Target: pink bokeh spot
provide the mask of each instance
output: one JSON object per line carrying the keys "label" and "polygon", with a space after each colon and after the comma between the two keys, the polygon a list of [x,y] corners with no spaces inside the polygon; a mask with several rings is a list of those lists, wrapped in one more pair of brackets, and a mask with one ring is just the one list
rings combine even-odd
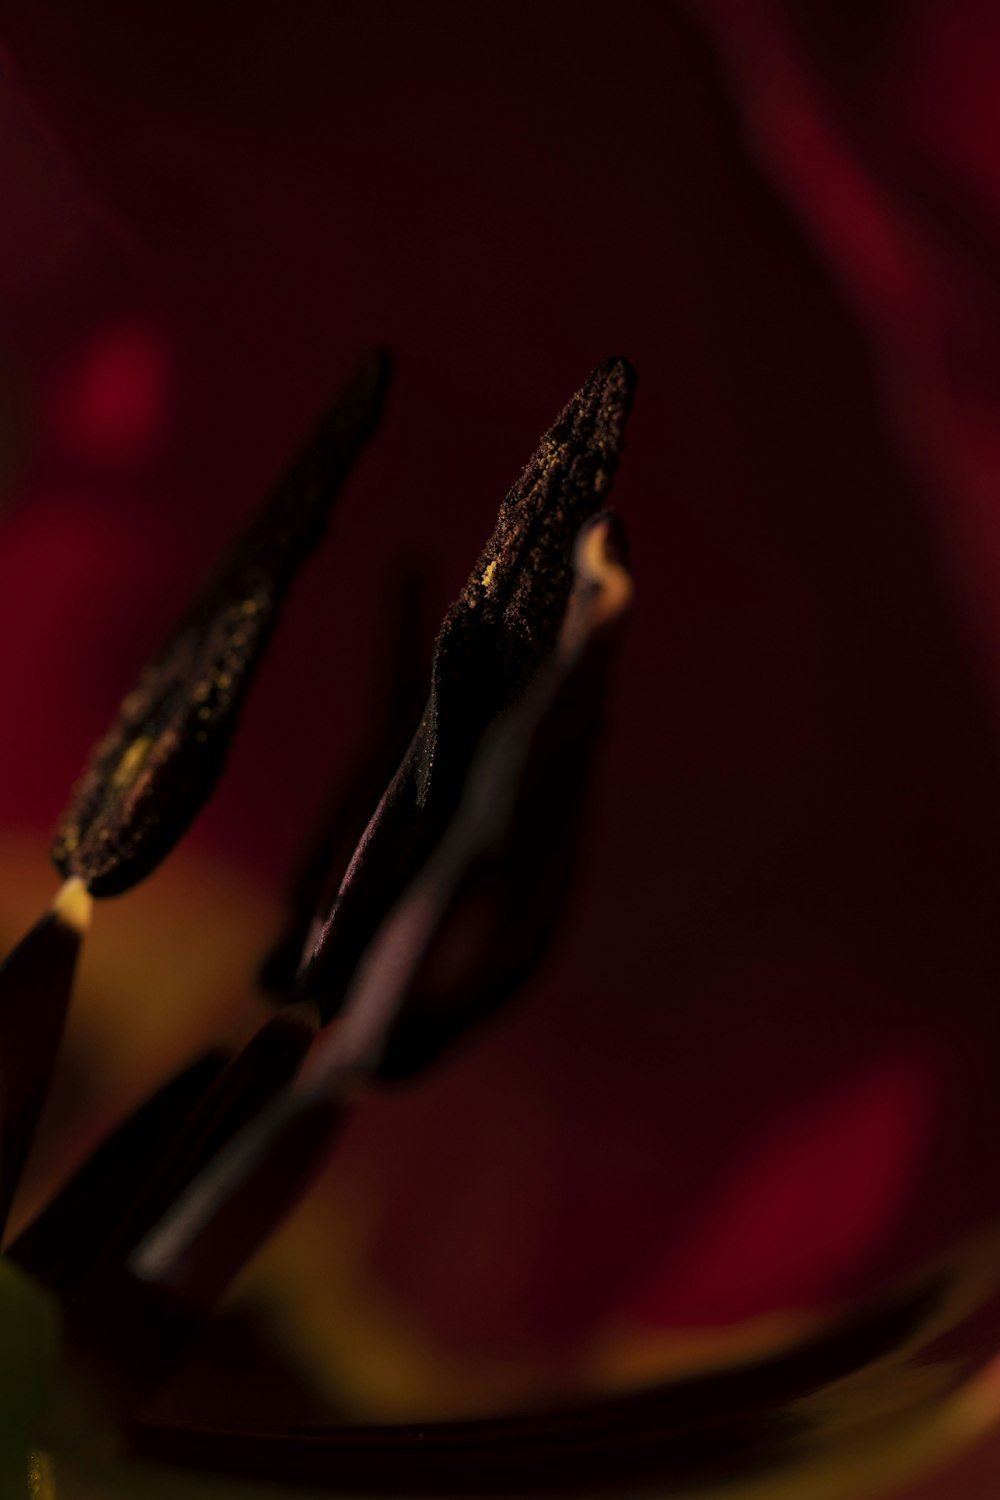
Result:
{"label": "pink bokeh spot", "polygon": [[163,333],[147,320],[120,320],[105,325],[72,357],[55,380],[51,398],[51,419],[54,439],[70,460],[102,467],[133,467],[147,460],[164,428],[169,402],[169,357]]}

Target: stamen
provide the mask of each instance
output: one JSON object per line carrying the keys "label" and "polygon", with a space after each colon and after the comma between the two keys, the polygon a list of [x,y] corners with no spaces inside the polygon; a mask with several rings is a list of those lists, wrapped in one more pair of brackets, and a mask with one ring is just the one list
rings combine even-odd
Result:
{"label": "stamen", "polygon": [[438,633],[429,702],[405,758],[373,814],[344,877],[321,904],[303,957],[298,992],[317,1000],[327,1018],[339,1009],[352,972],[381,920],[433,848],[458,803],[473,751],[490,722],[520,695],[555,647],[573,582],[572,541],[586,519],[604,506],[619,454],[635,384],[635,374],[624,359],[609,359],[598,367],[560,415],[502,505],[495,531]]}
{"label": "stamen", "polygon": [[148,874],[178,841],[213,790],[223,766],[248,687],[262,659],[283,602],[301,565],[322,535],[331,508],[358,453],[377,426],[388,383],[388,357],[377,351],[360,366],[349,386],[205,592],[123,702],[116,722],[96,750],[58,829],[51,855],[63,875],[78,877],[96,896],[117,895]]}
{"label": "stamen", "polygon": [[29,931],[0,967],[0,1234],[4,1225],[32,1143],[63,1032],[81,940],[89,922],[91,901],[81,881],[72,878],[62,888],[50,912]]}
{"label": "stamen", "polygon": [[326,1093],[311,1092],[303,1096],[284,1095],[232,1140],[197,1177],[161,1223],[147,1236],[129,1260],[128,1273],[138,1282],[166,1293],[186,1307],[206,1310],[215,1304],[251,1256],[297,1204],[324,1165],[345,1113],[343,1104]]}
{"label": "stamen", "polygon": [[382,926],[361,963],[336,1026],[316,1054],[320,1070],[327,1054],[340,1068],[349,1049],[381,1078],[405,1077],[425,1066],[496,1009],[539,964],[559,925],[575,871],[594,750],[602,725],[604,697],[613,650],[632,598],[632,578],[622,561],[625,537],[619,521],[605,513],[583,528],[574,552],[575,587],[568,606],[555,655],[524,696],[492,725],[475,757],[460,806],[436,850]]}
{"label": "stamen", "polygon": [[167,1211],[200,1171],[291,1082],[315,1037],[320,1020],[314,1006],[288,1004],[262,1026],[209,1087],[186,1119],[180,1122],[161,1167],[135,1194],[105,1252],[115,1258],[126,1256]]}
{"label": "stamen", "polygon": [[228,1060],[227,1054],[217,1050],[204,1055],[162,1086],[105,1139],[5,1253],[47,1286],[64,1293],[86,1278],[137,1194],[143,1191],[194,1109],[220,1075]]}

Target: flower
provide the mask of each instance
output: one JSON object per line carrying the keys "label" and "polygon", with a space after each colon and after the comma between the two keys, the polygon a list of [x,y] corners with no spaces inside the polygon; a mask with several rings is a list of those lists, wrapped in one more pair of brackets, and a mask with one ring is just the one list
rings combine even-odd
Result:
{"label": "flower", "polygon": [[[846,1295],[927,1251],[982,1214],[991,1091],[988,923],[974,918],[959,945],[969,890],[905,882],[873,867],[862,909],[824,914],[816,868],[795,865],[817,807],[844,810],[833,794],[877,746],[884,766],[911,765],[916,805],[967,791],[967,825],[991,826],[991,761],[969,705],[980,699],[957,642],[924,681],[907,676],[873,716],[909,632],[945,640],[956,612],[945,581],[908,576],[899,559],[931,556],[908,480],[879,421],[860,339],[789,219],[749,166],[709,51],[672,13],[636,8],[617,33],[587,19],[522,46],[527,22],[513,17],[486,53],[463,24],[426,23],[404,44],[365,30],[356,45],[317,46],[316,19],[268,49],[269,89],[244,89],[260,39],[252,26],[228,29],[223,74],[176,29],[137,40],[119,14],[99,50],[66,18],[33,45],[30,13],[7,24],[22,78],[39,96],[159,269],[158,290],[126,295],[168,327],[183,394],[153,478],[50,470],[6,535],[26,582],[6,606],[33,642],[14,701],[34,703],[5,814],[8,827],[44,826],[114,688],[167,614],[184,567],[159,516],[191,499],[222,534],[226,508],[275,457],[328,380],[328,360],[383,325],[400,346],[411,392],[370,482],[339,536],[352,561],[350,588],[386,524],[385,494],[400,496],[393,529],[415,540],[433,528],[453,569],[475,539],[470,505],[451,511],[458,472],[487,474],[542,422],[549,393],[604,345],[630,347],[645,372],[644,409],[629,456],[632,501],[646,622],[631,646],[580,922],[540,1002],[401,1109],[405,1130],[373,1127],[345,1166],[359,1189],[381,1182],[375,1258],[394,1305],[429,1321],[462,1362],[582,1346],[594,1307],[667,1328]],[[295,657],[290,645],[271,681],[278,712],[262,714],[199,847],[248,872],[287,860],[292,833],[308,813],[323,758],[347,752],[334,716],[354,717],[365,665],[344,652],[329,710],[298,692],[307,764],[260,813],[264,837],[250,841],[238,811],[261,774],[278,786]],[[444,1142],[449,1165],[433,1187],[465,1273],[458,1285],[414,1229],[406,1189],[426,1151]],[[888,8],[837,53],[832,24],[809,34],[810,56],[845,56],[892,112],[899,91],[877,91],[897,35]],[[874,776],[857,775],[831,879],[845,887],[884,827]],[[86,279],[79,272],[44,281],[42,257],[25,255],[54,328]],[[504,1059],[518,1066],[526,1147],[490,1128],[506,1095]],[[480,1183],[482,1152],[506,1185],[508,1247],[491,1258],[491,1198]],[[60,579],[67,618],[33,607],[39,566]],[[68,600],[81,548],[109,587]],[[375,74],[406,114],[355,110]],[[925,936],[944,927],[962,951],[954,967],[925,951]],[[924,475],[945,515],[960,516],[961,486]],[[587,943],[598,922],[635,936],[627,951]],[[986,439],[950,445],[986,477]],[[438,439],[442,390],[448,395],[456,453]],[[615,986],[621,1026],[609,1042],[602,998]],[[573,60],[554,87],[545,67],[561,47]],[[610,107],[599,119],[586,111],[598,75]],[[62,217],[79,236],[76,190],[66,186]],[[880,900],[892,934],[880,942],[870,913]],[[341,617],[365,618],[360,583]],[[328,56],[353,59],[329,88]],[[612,244],[628,256],[628,275],[615,278]],[[562,1183],[560,1213],[547,1210],[554,1175]],[[523,132],[505,126],[536,100]],[[333,203],[356,206],[348,233]],[[765,1008],[780,1024],[746,1027]],[[265,97],[282,120],[258,118]],[[21,299],[23,323],[44,321]],[[563,1042],[572,1016],[574,1066]]]}

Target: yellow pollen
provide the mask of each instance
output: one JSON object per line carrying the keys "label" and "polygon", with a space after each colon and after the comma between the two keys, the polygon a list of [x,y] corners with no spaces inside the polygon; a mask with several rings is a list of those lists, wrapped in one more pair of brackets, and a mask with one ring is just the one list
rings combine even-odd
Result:
{"label": "yellow pollen", "polygon": [[481,585],[485,588],[489,588],[495,575],[499,562],[495,559],[489,563],[482,576]]}
{"label": "yellow pollen", "polygon": [[75,877],[67,881],[61,889],[53,905],[53,910],[58,916],[61,922],[72,928],[79,934],[85,932],[89,926],[93,902],[82,879]]}
{"label": "yellow pollen", "polygon": [[135,778],[145,761],[153,744],[152,736],[140,736],[124,752],[111,780],[112,786],[118,789],[128,786]]}

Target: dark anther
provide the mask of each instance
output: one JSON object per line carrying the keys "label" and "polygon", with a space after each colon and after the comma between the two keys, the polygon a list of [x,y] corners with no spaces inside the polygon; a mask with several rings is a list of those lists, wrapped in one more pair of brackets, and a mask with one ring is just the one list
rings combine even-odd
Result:
{"label": "dark anther", "polygon": [[326,1017],[339,1010],[350,976],[380,921],[437,842],[458,803],[473,752],[489,724],[521,694],[555,647],[573,582],[573,542],[582,524],[606,504],[634,391],[635,374],[624,359],[603,361],[564,409],[502,505],[495,530],[460,595],[447,614],[436,640],[429,700],[408,751],[368,824],[345,876],[330,890],[318,913],[298,992],[316,1000]]}
{"label": "dark anther", "polygon": [[79,877],[96,897],[121,893],[148,874],[178,841],[213,790],[221,772],[248,685],[263,656],[284,599],[302,563],[323,534],[330,510],[356,457],[378,423],[389,379],[388,357],[378,351],[364,361],[299,458],[185,619],[121,705],[117,721],[97,748],[57,831],[51,857],[63,875]]}

